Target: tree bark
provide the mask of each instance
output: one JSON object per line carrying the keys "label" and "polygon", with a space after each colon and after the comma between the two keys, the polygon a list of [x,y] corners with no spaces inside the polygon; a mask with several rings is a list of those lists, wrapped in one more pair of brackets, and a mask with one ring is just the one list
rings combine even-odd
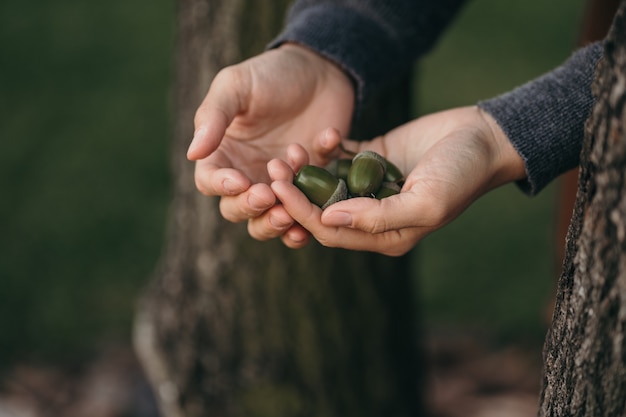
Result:
{"label": "tree bark", "polygon": [[[257,242],[248,237],[245,226],[226,223],[219,214],[218,200],[200,195],[194,187],[193,165],[184,158],[193,130],[193,115],[218,70],[260,51],[278,31],[287,5],[287,0],[178,0],[177,73],[175,89],[176,121],[172,150],[174,191],[167,237],[157,271],[139,303],[134,332],[136,350],[156,394],[164,417],[229,416],[413,416],[421,414],[420,384],[413,288],[407,257],[393,259],[370,254],[328,249],[316,244],[294,252],[278,242]],[[379,131],[408,119],[408,105],[395,115],[396,120],[382,116],[375,127]],[[397,99],[406,100],[411,90],[404,84],[395,87],[398,94],[385,97],[378,104],[389,109]]]}
{"label": "tree bark", "polygon": [[593,88],[597,101],[586,127],[586,133],[581,156],[581,167],[576,205],[568,234],[563,272],[560,278],[553,322],[544,347],[544,376],[539,416],[598,416],[609,417],[626,415],[626,143],[626,90],[626,2],[622,2],[608,37],[603,58],[598,67]]}

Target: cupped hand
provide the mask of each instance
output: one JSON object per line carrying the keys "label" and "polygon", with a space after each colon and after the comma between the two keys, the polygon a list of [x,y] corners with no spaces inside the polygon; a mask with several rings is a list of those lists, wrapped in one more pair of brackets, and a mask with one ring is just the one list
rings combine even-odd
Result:
{"label": "cupped hand", "polygon": [[354,89],[348,77],[334,64],[302,46],[286,44],[279,48],[265,52],[239,64],[223,69],[215,78],[203,102],[196,112],[194,137],[187,153],[188,159],[196,161],[195,180],[197,188],[206,195],[221,196],[220,209],[224,218],[236,222],[262,217],[266,224],[275,223],[279,226],[266,229],[260,239],[275,237],[288,232],[294,226],[294,238],[306,239],[306,233],[278,208],[273,213],[268,212],[277,202],[270,188],[266,166],[268,161],[276,157],[284,158],[294,167],[303,162],[286,154],[287,144],[296,143],[303,147],[316,164],[325,164],[336,150],[336,143],[332,143],[319,133],[324,127],[331,126],[345,134],[350,126],[354,104]]}
{"label": "cupped hand", "polygon": [[448,110],[419,118],[368,142],[344,142],[346,147],[351,147],[357,151],[368,149],[378,152],[400,168],[407,176],[401,193],[381,200],[369,198],[354,198],[333,204],[323,211],[311,203],[292,183],[295,169],[284,161],[274,160],[268,164],[268,170],[273,180],[271,188],[282,203],[282,209],[325,246],[377,252],[392,256],[403,255],[426,235],[450,222],[480,196],[499,185],[524,178],[525,172],[523,161],[494,120],[480,109],[472,106]]}

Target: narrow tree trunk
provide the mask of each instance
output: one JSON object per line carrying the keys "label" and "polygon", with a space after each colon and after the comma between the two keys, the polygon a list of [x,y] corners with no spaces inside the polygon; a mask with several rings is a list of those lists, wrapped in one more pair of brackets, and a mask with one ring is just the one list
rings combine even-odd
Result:
{"label": "narrow tree trunk", "polygon": [[604,58],[599,65],[594,86],[597,103],[588,122],[582,157],[576,206],[568,236],[563,273],[560,279],[552,328],[549,332],[544,349],[545,370],[540,409],[540,416],[594,416],[613,417],[626,415],[626,129],[626,19],[625,12],[626,2],[622,2],[609,36]]}
{"label": "narrow tree trunk", "polygon": [[[159,267],[138,308],[134,335],[137,352],[157,395],[164,417],[224,416],[317,416],[412,416],[420,414],[419,375],[416,352],[414,298],[407,258],[394,259],[362,253],[325,249],[315,243],[305,250],[291,251],[277,242],[258,243],[249,238],[244,225],[231,225],[220,218],[217,199],[201,196],[194,187],[193,164],[185,160],[186,149],[193,133],[193,115],[218,69],[261,51],[264,45],[277,33],[286,9],[287,0],[178,0],[177,79],[175,89],[177,123],[172,151],[175,193],[171,209],[169,230]],[[410,91],[404,84],[398,96],[406,98]]]}

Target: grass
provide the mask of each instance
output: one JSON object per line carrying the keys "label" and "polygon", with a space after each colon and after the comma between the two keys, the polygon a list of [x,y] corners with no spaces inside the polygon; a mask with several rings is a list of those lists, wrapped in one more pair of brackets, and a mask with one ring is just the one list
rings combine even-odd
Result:
{"label": "grass", "polygon": [[[87,3],[74,0],[41,1],[36,8],[25,2],[8,0],[0,4],[0,183],[2,194],[0,210],[0,368],[17,358],[68,360],[84,354],[101,343],[126,340],[137,291],[148,278],[159,256],[170,194],[169,160],[170,118],[169,85],[172,75],[174,3],[133,0]],[[504,333],[521,329],[535,334],[541,327],[540,314],[553,282],[551,234],[555,190],[553,186],[537,198],[528,199],[512,186],[497,191],[477,202],[456,222],[426,239],[417,254],[420,295],[428,321],[435,323],[453,322],[491,326]],[[420,64],[416,93],[421,113],[466,104],[503,92],[559,64],[571,51],[582,6],[582,1],[528,2],[517,3],[476,0],[465,10],[434,51]]]}

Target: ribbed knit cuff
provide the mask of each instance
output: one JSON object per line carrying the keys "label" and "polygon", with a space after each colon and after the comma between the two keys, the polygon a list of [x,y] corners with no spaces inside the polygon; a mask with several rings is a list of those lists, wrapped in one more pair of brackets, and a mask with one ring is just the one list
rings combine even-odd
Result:
{"label": "ribbed knit cuff", "polygon": [[527,179],[517,183],[522,190],[529,195],[535,195],[557,176],[579,164],[585,123],[595,102],[591,89],[597,64],[602,55],[602,43],[597,42],[576,52],[561,66],[539,78],[500,96],[478,103],[479,106],[493,116],[523,159],[526,167]]}
{"label": "ribbed knit cuff", "polygon": [[465,0],[322,0],[297,0],[290,10],[287,25],[283,31],[268,47],[275,47],[285,42],[299,43],[310,48],[338,65],[353,79],[356,88],[355,95],[357,108],[377,91],[386,83],[410,70],[416,59],[428,51],[435,43],[441,33],[460,10]]}
{"label": "ribbed knit cuff", "polygon": [[[356,87],[355,95],[357,102],[361,103],[369,97],[373,89],[377,87],[377,81],[383,78],[383,67],[382,62],[386,62],[385,66],[392,66],[398,61],[391,58],[399,55],[398,47],[379,26],[366,15],[355,13],[353,9],[323,4],[307,8],[305,12],[296,14],[284,30],[268,47],[274,47],[289,41],[298,43],[308,47],[337,64],[353,79]],[[367,48],[356,47],[365,44]],[[376,60],[371,59],[376,56]]]}

